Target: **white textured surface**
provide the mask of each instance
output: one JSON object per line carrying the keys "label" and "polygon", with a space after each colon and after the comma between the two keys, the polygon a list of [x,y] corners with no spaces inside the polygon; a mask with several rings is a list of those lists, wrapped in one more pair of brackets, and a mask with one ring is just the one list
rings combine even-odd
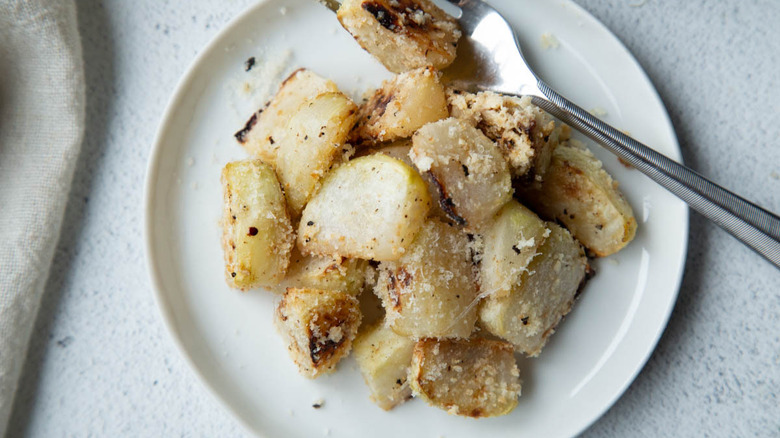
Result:
{"label": "white textured surface", "polygon": [[[155,131],[172,89],[199,49],[233,16],[251,2],[244,0],[172,2],[79,0],[79,17],[85,56],[88,116],[86,138],[55,259],[10,426],[9,436],[243,436],[243,431],[206,393],[180,358],[164,328],[153,301],[143,259],[142,232],[142,186],[147,158]],[[584,434],[592,437],[657,436],[780,436],[780,272],[711,224],[693,214],[687,270],[676,309],[656,352],[631,388],[604,417]],[[778,121],[780,94],[777,73],[780,68],[780,5],[772,1],[673,2],[630,0],[577,0],[623,40],[649,74],[671,114],[687,163],[711,178],[773,210],[780,212],[780,125]]]}

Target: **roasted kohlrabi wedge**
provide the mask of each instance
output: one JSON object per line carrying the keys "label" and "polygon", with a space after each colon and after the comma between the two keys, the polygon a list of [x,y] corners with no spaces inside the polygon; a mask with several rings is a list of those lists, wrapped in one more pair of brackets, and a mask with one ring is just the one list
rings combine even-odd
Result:
{"label": "roasted kohlrabi wedge", "polygon": [[333,170],[324,178],[318,191],[303,210],[299,226],[298,246],[303,254],[325,255],[378,260],[398,260],[412,243],[427,215],[431,202],[425,182],[416,171],[401,161],[382,154],[378,154],[355,159]]}
{"label": "roasted kohlrabi wedge", "polygon": [[281,281],[285,275],[289,262],[294,239],[294,234],[286,208],[285,199],[274,171],[271,166],[259,160],[245,160],[228,163],[223,170],[222,177],[225,204],[222,223],[223,231],[223,247],[225,255],[227,281],[233,287],[244,290],[260,286],[271,286]]}

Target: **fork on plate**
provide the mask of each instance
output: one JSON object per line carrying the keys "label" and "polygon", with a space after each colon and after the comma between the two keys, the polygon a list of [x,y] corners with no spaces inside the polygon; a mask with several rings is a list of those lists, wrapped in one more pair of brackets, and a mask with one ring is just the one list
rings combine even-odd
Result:
{"label": "fork on plate", "polygon": [[[721,227],[775,265],[780,269],[780,217],[714,183],[691,169],[661,154],[597,118],[557,93],[535,74],[524,58],[513,28],[500,13],[482,0],[447,0],[460,9],[458,20],[463,36],[460,43],[468,48],[459,52],[459,57],[466,53],[470,59],[458,62],[445,71],[445,75],[458,87],[471,91],[491,91],[512,96],[530,96],[534,104],[581,132],[613,153],[686,202],[689,206]],[[335,0],[317,0],[335,12],[340,4]]]}

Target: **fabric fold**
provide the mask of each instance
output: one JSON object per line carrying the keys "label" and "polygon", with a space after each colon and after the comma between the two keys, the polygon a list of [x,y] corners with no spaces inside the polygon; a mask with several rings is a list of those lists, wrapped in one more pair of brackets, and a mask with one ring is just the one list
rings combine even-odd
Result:
{"label": "fabric fold", "polygon": [[57,243],[75,167],[83,138],[85,111],[85,88],[81,44],[78,31],[76,8],[74,0],[1,0],[0,5],[0,437],[5,434],[16,390],[27,353],[27,349]]}

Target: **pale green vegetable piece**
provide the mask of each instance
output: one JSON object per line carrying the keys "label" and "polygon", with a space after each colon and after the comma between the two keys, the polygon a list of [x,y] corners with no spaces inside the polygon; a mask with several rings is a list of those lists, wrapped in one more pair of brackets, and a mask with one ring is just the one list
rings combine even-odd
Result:
{"label": "pale green vegetable piece", "polygon": [[549,232],[544,222],[534,213],[513,199],[503,207],[492,220],[483,227],[482,233],[484,248],[481,258],[480,277],[481,295],[486,295],[505,296],[518,281],[530,262],[537,254],[538,249],[543,243]]}
{"label": "pale green vegetable piece", "polygon": [[283,81],[277,93],[267,105],[254,114],[246,123],[243,129],[234,135],[237,140],[251,156],[261,159],[268,164],[275,165],[281,138],[284,136],[288,121],[302,104],[325,92],[338,92],[337,86],[330,80],[324,78],[309,70],[301,68],[295,71]]}
{"label": "pale green vegetable piece", "polygon": [[383,321],[379,322],[361,331],[353,345],[353,354],[366,383],[370,389],[372,401],[385,410],[389,410],[411,398],[411,389],[408,384],[407,379],[415,341],[410,338],[399,335],[385,325]]}
{"label": "pale green vegetable piece", "polygon": [[328,92],[319,95],[301,105],[289,121],[285,135],[280,138],[276,161],[278,175],[288,201],[288,206],[292,214],[297,217],[315,190],[319,181],[341,155],[343,145],[356,119],[357,107],[348,97],[339,92]]}
{"label": "pale green vegetable piece", "polygon": [[223,247],[225,254],[227,281],[233,287],[244,290],[260,286],[270,286],[279,282],[284,276],[289,263],[294,236],[291,224],[286,210],[285,199],[274,171],[271,166],[259,160],[245,160],[228,163],[222,173],[225,206],[223,221]]}
{"label": "pale green vegetable piece", "polygon": [[572,238],[569,232],[556,224],[548,223],[550,234],[539,249],[540,254],[534,258],[507,296],[488,296],[482,301],[479,313],[480,325],[492,334],[500,337],[514,344],[517,351],[533,356],[538,355],[561,320],[571,309],[577,294],[583,284],[588,266],[587,259],[580,244]]}
{"label": "pale green vegetable piece", "polygon": [[395,260],[401,257],[412,243],[428,212],[431,202],[425,183],[417,172],[399,160],[380,154],[357,158],[331,171],[322,181],[320,189],[303,210],[299,227],[298,246],[303,254],[325,255],[369,259],[380,261]]}
{"label": "pale green vegetable piece", "polygon": [[426,220],[412,247],[397,261],[380,263],[375,293],[382,299],[386,314],[387,322],[393,330],[400,334],[416,338],[429,337],[455,337],[466,338],[472,333],[476,319],[477,286],[468,239],[464,231],[457,227],[446,224],[435,218]]}

